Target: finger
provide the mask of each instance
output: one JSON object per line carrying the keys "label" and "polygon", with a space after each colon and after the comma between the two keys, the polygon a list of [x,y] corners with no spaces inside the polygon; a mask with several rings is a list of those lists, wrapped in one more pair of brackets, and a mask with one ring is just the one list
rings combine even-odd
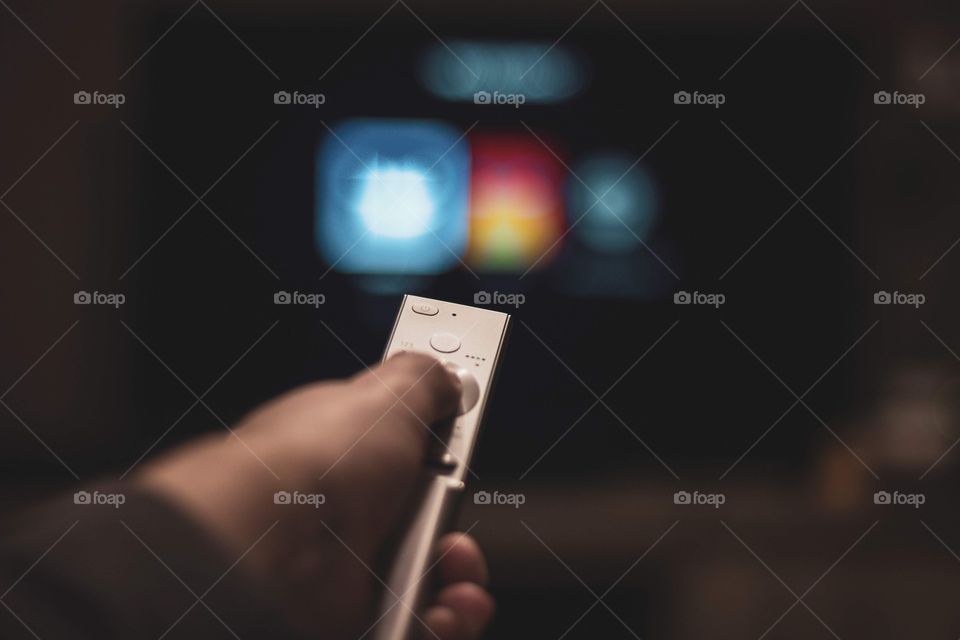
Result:
{"label": "finger", "polygon": [[437,546],[437,550],[440,560],[437,569],[441,585],[453,584],[459,582],[471,582],[481,585],[486,585],[488,580],[488,570],[484,556],[475,540],[470,535],[459,533],[449,533],[440,539]]}
{"label": "finger", "polygon": [[447,607],[436,606],[428,609],[424,612],[422,620],[428,629],[419,635],[424,640],[459,640],[461,634],[456,612]]}
{"label": "finger", "polygon": [[407,421],[422,429],[452,415],[456,411],[461,391],[459,379],[436,359],[424,353],[404,352],[392,357],[384,363],[370,369],[354,378],[353,384],[368,388],[369,410],[377,414],[390,413],[401,416]]}
{"label": "finger", "polygon": [[354,377],[344,389],[343,418],[338,424],[344,446],[344,464],[340,464],[341,477],[348,479],[355,495],[364,497],[364,530],[360,535],[369,550],[375,550],[400,517],[403,509],[408,503],[427,450],[428,439],[441,436],[430,435],[430,427],[454,413],[459,402],[460,381],[436,359],[426,354],[403,353],[392,357],[386,362]]}
{"label": "finger", "polygon": [[492,617],[495,607],[492,597],[482,587],[470,582],[462,582],[445,587],[438,593],[435,604],[426,611],[423,618],[428,627],[442,640],[474,640],[480,637]]}

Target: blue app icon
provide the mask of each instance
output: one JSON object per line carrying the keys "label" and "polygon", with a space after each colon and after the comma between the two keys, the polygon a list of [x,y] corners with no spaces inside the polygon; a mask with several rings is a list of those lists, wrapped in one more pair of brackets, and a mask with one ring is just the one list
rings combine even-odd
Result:
{"label": "blue app icon", "polygon": [[572,224],[579,219],[575,229],[580,240],[593,251],[605,254],[622,254],[637,250],[641,242],[646,240],[659,215],[659,205],[656,185],[645,169],[625,154],[605,154],[592,155],[578,164],[574,170],[581,180],[572,184],[569,213]]}
{"label": "blue app icon", "polygon": [[466,249],[468,223],[469,147],[461,132],[446,123],[426,120],[357,119],[344,122],[332,129],[319,145],[316,169],[316,242],[322,258],[336,270],[348,273],[381,274],[435,274],[456,266]]}

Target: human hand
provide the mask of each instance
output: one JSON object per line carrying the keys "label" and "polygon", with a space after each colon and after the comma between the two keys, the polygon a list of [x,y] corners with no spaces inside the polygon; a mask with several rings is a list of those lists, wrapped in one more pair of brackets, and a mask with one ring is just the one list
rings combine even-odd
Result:
{"label": "human hand", "polygon": [[[278,596],[277,601],[297,630],[324,638],[356,637],[368,630],[375,618],[375,602],[382,586],[372,571],[378,552],[401,519],[403,508],[421,470],[432,424],[453,415],[460,395],[459,381],[432,357],[407,352],[350,379],[313,384],[292,391],[255,410],[226,436],[211,436],[174,451],[141,470],[135,482],[174,501],[204,525],[235,558],[245,554],[241,567]],[[471,640],[479,637],[493,612],[493,600],[485,590],[486,564],[475,540],[462,534],[447,534],[438,545],[439,562],[436,568],[440,586],[435,599],[421,617],[429,629],[427,637],[443,640]],[[299,493],[302,504],[276,504],[276,492]]]}

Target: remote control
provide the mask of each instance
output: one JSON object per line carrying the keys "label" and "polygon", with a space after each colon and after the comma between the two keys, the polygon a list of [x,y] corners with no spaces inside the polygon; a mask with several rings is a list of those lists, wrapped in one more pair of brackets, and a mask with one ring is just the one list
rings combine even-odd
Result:
{"label": "remote control", "polygon": [[401,351],[427,352],[438,359],[438,366],[444,366],[457,375],[463,388],[459,410],[449,430],[433,435],[421,484],[414,498],[409,515],[383,562],[386,587],[372,635],[373,640],[409,640],[422,631],[420,616],[431,567],[436,559],[434,553],[437,540],[450,527],[458,499],[462,495],[470,461],[508,331],[510,316],[500,312],[409,295],[405,294],[384,355],[384,360]]}

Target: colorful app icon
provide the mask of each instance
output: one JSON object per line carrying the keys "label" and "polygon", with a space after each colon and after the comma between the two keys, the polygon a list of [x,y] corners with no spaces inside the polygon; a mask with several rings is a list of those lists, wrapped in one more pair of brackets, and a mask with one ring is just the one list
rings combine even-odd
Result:
{"label": "colorful app icon", "polygon": [[347,121],[333,128],[319,146],[316,170],[316,242],[323,259],[336,270],[349,273],[384,274],[435,274],[455,266],[467,247],[467,213],[470,157],[469,146],[459,130],[441,121],[360,119]]}
{"label": "colorful app icon", "polygon": [[492,272],[522,272],[547,265],[558,250],[565,223],[562,189],[565,171],[561,163],[534,137],[527,135],[486,135],[473,136],[472,141],[472,180],[470,198],[470,220],[467,262],[476,269]]}

